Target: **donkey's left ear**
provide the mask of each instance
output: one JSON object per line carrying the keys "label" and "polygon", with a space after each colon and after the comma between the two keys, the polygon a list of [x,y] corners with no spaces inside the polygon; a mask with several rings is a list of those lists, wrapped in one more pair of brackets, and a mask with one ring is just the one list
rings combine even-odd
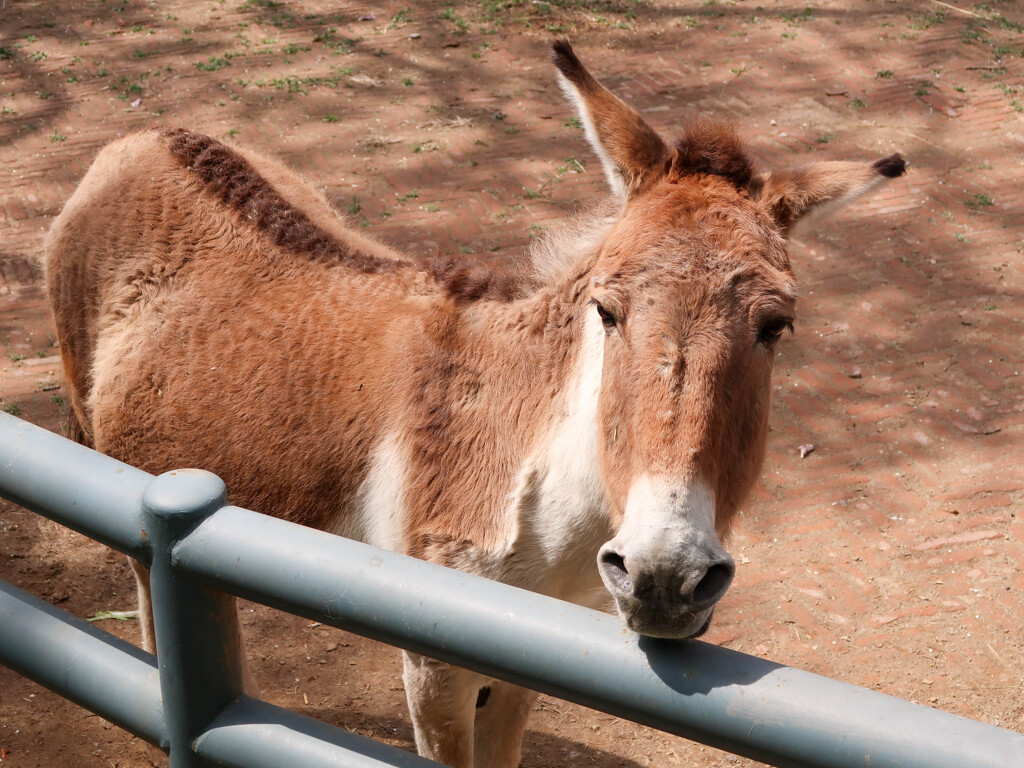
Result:
{"label": "donkey's left ear", "polygon": [[803,217],[837,208],[867,192],[882,182],[903,175],[907,164],[898,153],[870,164],[842,161],[827,161],[815,163],[801,169],[774,174],[770,172],[757,175],[750,180],[749,191],[752,198],[759,201],[768,208],[784,233]]}
{"label": "donkey's left ear", "polygon": [[600,159],[610,186],[617,197],[625,200],[639,192],[653,179],[661,175],[671,152],[660,137],[643,119],[637,111],[620,100],[590,74],[576,56],[567,40],[559,40],[553,44],[552,59],[558,70],[559,82],[564,92],[576,108],[587,139]]}

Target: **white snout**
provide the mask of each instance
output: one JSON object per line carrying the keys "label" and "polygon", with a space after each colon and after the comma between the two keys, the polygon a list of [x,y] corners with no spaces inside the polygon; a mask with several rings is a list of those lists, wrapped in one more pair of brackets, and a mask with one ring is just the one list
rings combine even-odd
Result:
{"label": "white snout", "polygon": [[606,587],[616,599],[617,607],[630,627],[643,634],[670,637],[686,637],[706,629],[714,606],[727,590],[734,575],[735,565],[721,543],[715,529],[715,504],[712,490],[703,482],[680,483],[643,475],[635,481],[628,496],[623,524],[614,538],[603,546],[599,554],[599,568]]}

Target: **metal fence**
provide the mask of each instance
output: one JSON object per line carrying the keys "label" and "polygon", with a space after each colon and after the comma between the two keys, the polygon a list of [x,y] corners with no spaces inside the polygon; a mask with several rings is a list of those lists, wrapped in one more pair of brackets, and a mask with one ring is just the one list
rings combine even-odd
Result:
{"label": "metal fence", "polygon": [[141,560],[151,568],[158,659],[4,582],[0,582],[0,662],[167,751],[171,768],[211,765],[253,768],[288,766],[432,767],[438,764],[241,694],[235,595],[778,766],[816,768],[1005,768],[1024,765],[1024,735],[697,641],[658,641],[628,633],[617,618],[224,504],[224,484],[211,473],[187,469],[154,477],[12,417],[0,413],[0,495]]}

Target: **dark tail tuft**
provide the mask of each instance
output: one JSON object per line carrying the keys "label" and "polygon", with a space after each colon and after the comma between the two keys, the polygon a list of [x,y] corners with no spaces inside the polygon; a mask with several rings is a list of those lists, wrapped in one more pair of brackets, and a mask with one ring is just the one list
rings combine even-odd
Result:
{"label": "dark tail tuft", "polygon": [[901,154],[897,153],[879,160],[873,164],[873,168],[881,175],[890,178],[895,178],[904,174],[906,169],[906,163]]}
{"label": "dark tail tuft", "polygon": [[551,59],[556,68],[569,80],[578,86],[587,78],[586,70],[574,52],[568,40],[563,38],[555,41],[552,46]]}

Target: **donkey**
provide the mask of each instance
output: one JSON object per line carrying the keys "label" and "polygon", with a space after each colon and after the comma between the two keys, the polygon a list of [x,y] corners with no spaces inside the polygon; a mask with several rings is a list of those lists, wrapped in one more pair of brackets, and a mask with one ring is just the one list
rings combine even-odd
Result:
{"label": "donkey", "polygon": [[[510,266],[407,257],[358,233],[300,177],[269,159],[183,129],[143,131],[104,148],[47,235],[46,270],[77,439],[153,473],[189,465],[209,469],[225,479],[233,503],[566,600],[586,603],[609,593],[628,628],[667,639],[698,636],[706,630],[736,568],[721,541],[758,474],[765,450],[773,361],[781,335],[794,327],[797,288],[787,252],[787,235],[801,217],[905,172],[899,154],[873,162],[818,162],[788,173],[757,172],[733,130],[720,122],[694,120],[672,146],[587,71],[566,41],[558,41],[551,54],[561,83],[605,172],[612,197]],[[419,752],[456,768],[511,768],[519,763],[521,739],[535,693],[407,652],[404,679]],[[136,563],[145,647],[154,648],[147,573]]]}

